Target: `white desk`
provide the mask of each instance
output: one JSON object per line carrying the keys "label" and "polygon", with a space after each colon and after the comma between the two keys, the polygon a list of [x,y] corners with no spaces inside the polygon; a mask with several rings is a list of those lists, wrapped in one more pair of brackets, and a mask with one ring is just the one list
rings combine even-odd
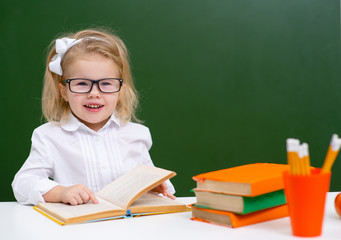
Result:
{"label": "white desk", "polygon": [[[15,202],[0,202],[0,240],[38,240],[42,239],[47,240],[57,240],[73,239],[77,240],[112,239],[147,239],[149,240],[154,239],[165,240],[170,239],[174,240],[187,239],[203,240],[228,239],[236,239],[240,240],[244,239],[261,240],[269,239],[273,240],[290,239],[300,239],[291,235],[290,221],[288,217],[244,227],[234,229],[190,220],[191,212],[178,213],[148,216],[128,219],[123,219],[100,222],[60,226],[44,216],[32,209],[32,206],[22,206]],[[334,199],[337,193],[328,193],[327,198],[327,205],[322,236],[314,239],[341,239],[341,218],[338,217],[334,209]],[[189,204],[195,202],[195,197],[190,197],[186,198],[178,198],[178,201]]]}

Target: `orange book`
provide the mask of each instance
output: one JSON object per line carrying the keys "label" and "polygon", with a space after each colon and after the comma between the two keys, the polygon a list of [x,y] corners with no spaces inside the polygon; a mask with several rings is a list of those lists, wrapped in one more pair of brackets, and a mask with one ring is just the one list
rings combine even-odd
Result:
{"label": "orange book", "polygon": [[288,216],[288,209],[287,204],[282,205],[255,212],[243,215],[236,214],[231,212],[202,208],[197,207],[194,205],[192,205],[192,220],[194,220],[216,224],[230,227],[235,228],[249,225],[253,224],[272,220]]}
{"label": "orange book", "polygon": [[193,177],[193,178],[197,183],[197,190],[215,192],[236,195],[252,197],[279,190],[284,188],[283,177],[283,172],[289,170],[289,166],[286,164],[262,163],[255,163],[226,169],[200,174]]}

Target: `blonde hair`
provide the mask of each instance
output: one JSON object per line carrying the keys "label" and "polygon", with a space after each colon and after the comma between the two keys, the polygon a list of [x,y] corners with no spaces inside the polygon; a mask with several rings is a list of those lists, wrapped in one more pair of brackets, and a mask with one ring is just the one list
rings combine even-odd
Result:
{"label": "blonde hair", "polygon": [[[78,57],[85,54],[93,53],[100,54],[114,61],[118,67],[123,83],[122,87],[119,93],[119,97],[116,108],[115,114],[123,123],[133,120],[138,122],[139,121],[136,117],[135,112],[138,105],[138,95],[134,85],[130,68],[128,53],[125,45],[121,39],[116,35],[106,30],[89,29],[61,36],[70,38],[79,39],[83,38],[84,39],[68,50],[62,58],[61,65],[64,73],[67,73],[67,66]],[[55,39],[49,46],[49,51],[47,57],[46,68],[44,78],[44,82],[42,98],[42,110],[44,118],[48,121],[59,122],[63,117],[67,115],[70,110],[69,104],[63,98],[59,89],[59,84],[64,80],[64,74],[60,76],[50,71],[49,66],[48,66],[53,57],[56,53],[55,48]]]}

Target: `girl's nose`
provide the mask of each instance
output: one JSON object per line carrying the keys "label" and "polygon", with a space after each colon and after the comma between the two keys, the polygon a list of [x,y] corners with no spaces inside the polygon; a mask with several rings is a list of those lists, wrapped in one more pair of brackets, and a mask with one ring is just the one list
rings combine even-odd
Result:
{"label": "girl's nose", "polygon": [[101,92],[99,89],[98,85],[96,84],[93,85],[91,90],[88,94],[89,97],[95,97],[100,96]]}

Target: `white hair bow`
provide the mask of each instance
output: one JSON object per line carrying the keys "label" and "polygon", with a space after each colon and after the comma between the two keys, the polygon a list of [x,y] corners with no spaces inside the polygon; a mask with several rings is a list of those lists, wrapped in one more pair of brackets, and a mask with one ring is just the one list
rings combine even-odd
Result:
{"label": "white hair bow", "polygon": [[61,39],[57,39],[56,42],[56,53],[58,53],[54,56],[49,64],[49,67],[50,71],[62,76],[63,73],[61,65],[61,61],[65,53],[73,46],[79,42],[83,40],[81,39],[77,39],[79,40],[67,38],[63,38]]}

